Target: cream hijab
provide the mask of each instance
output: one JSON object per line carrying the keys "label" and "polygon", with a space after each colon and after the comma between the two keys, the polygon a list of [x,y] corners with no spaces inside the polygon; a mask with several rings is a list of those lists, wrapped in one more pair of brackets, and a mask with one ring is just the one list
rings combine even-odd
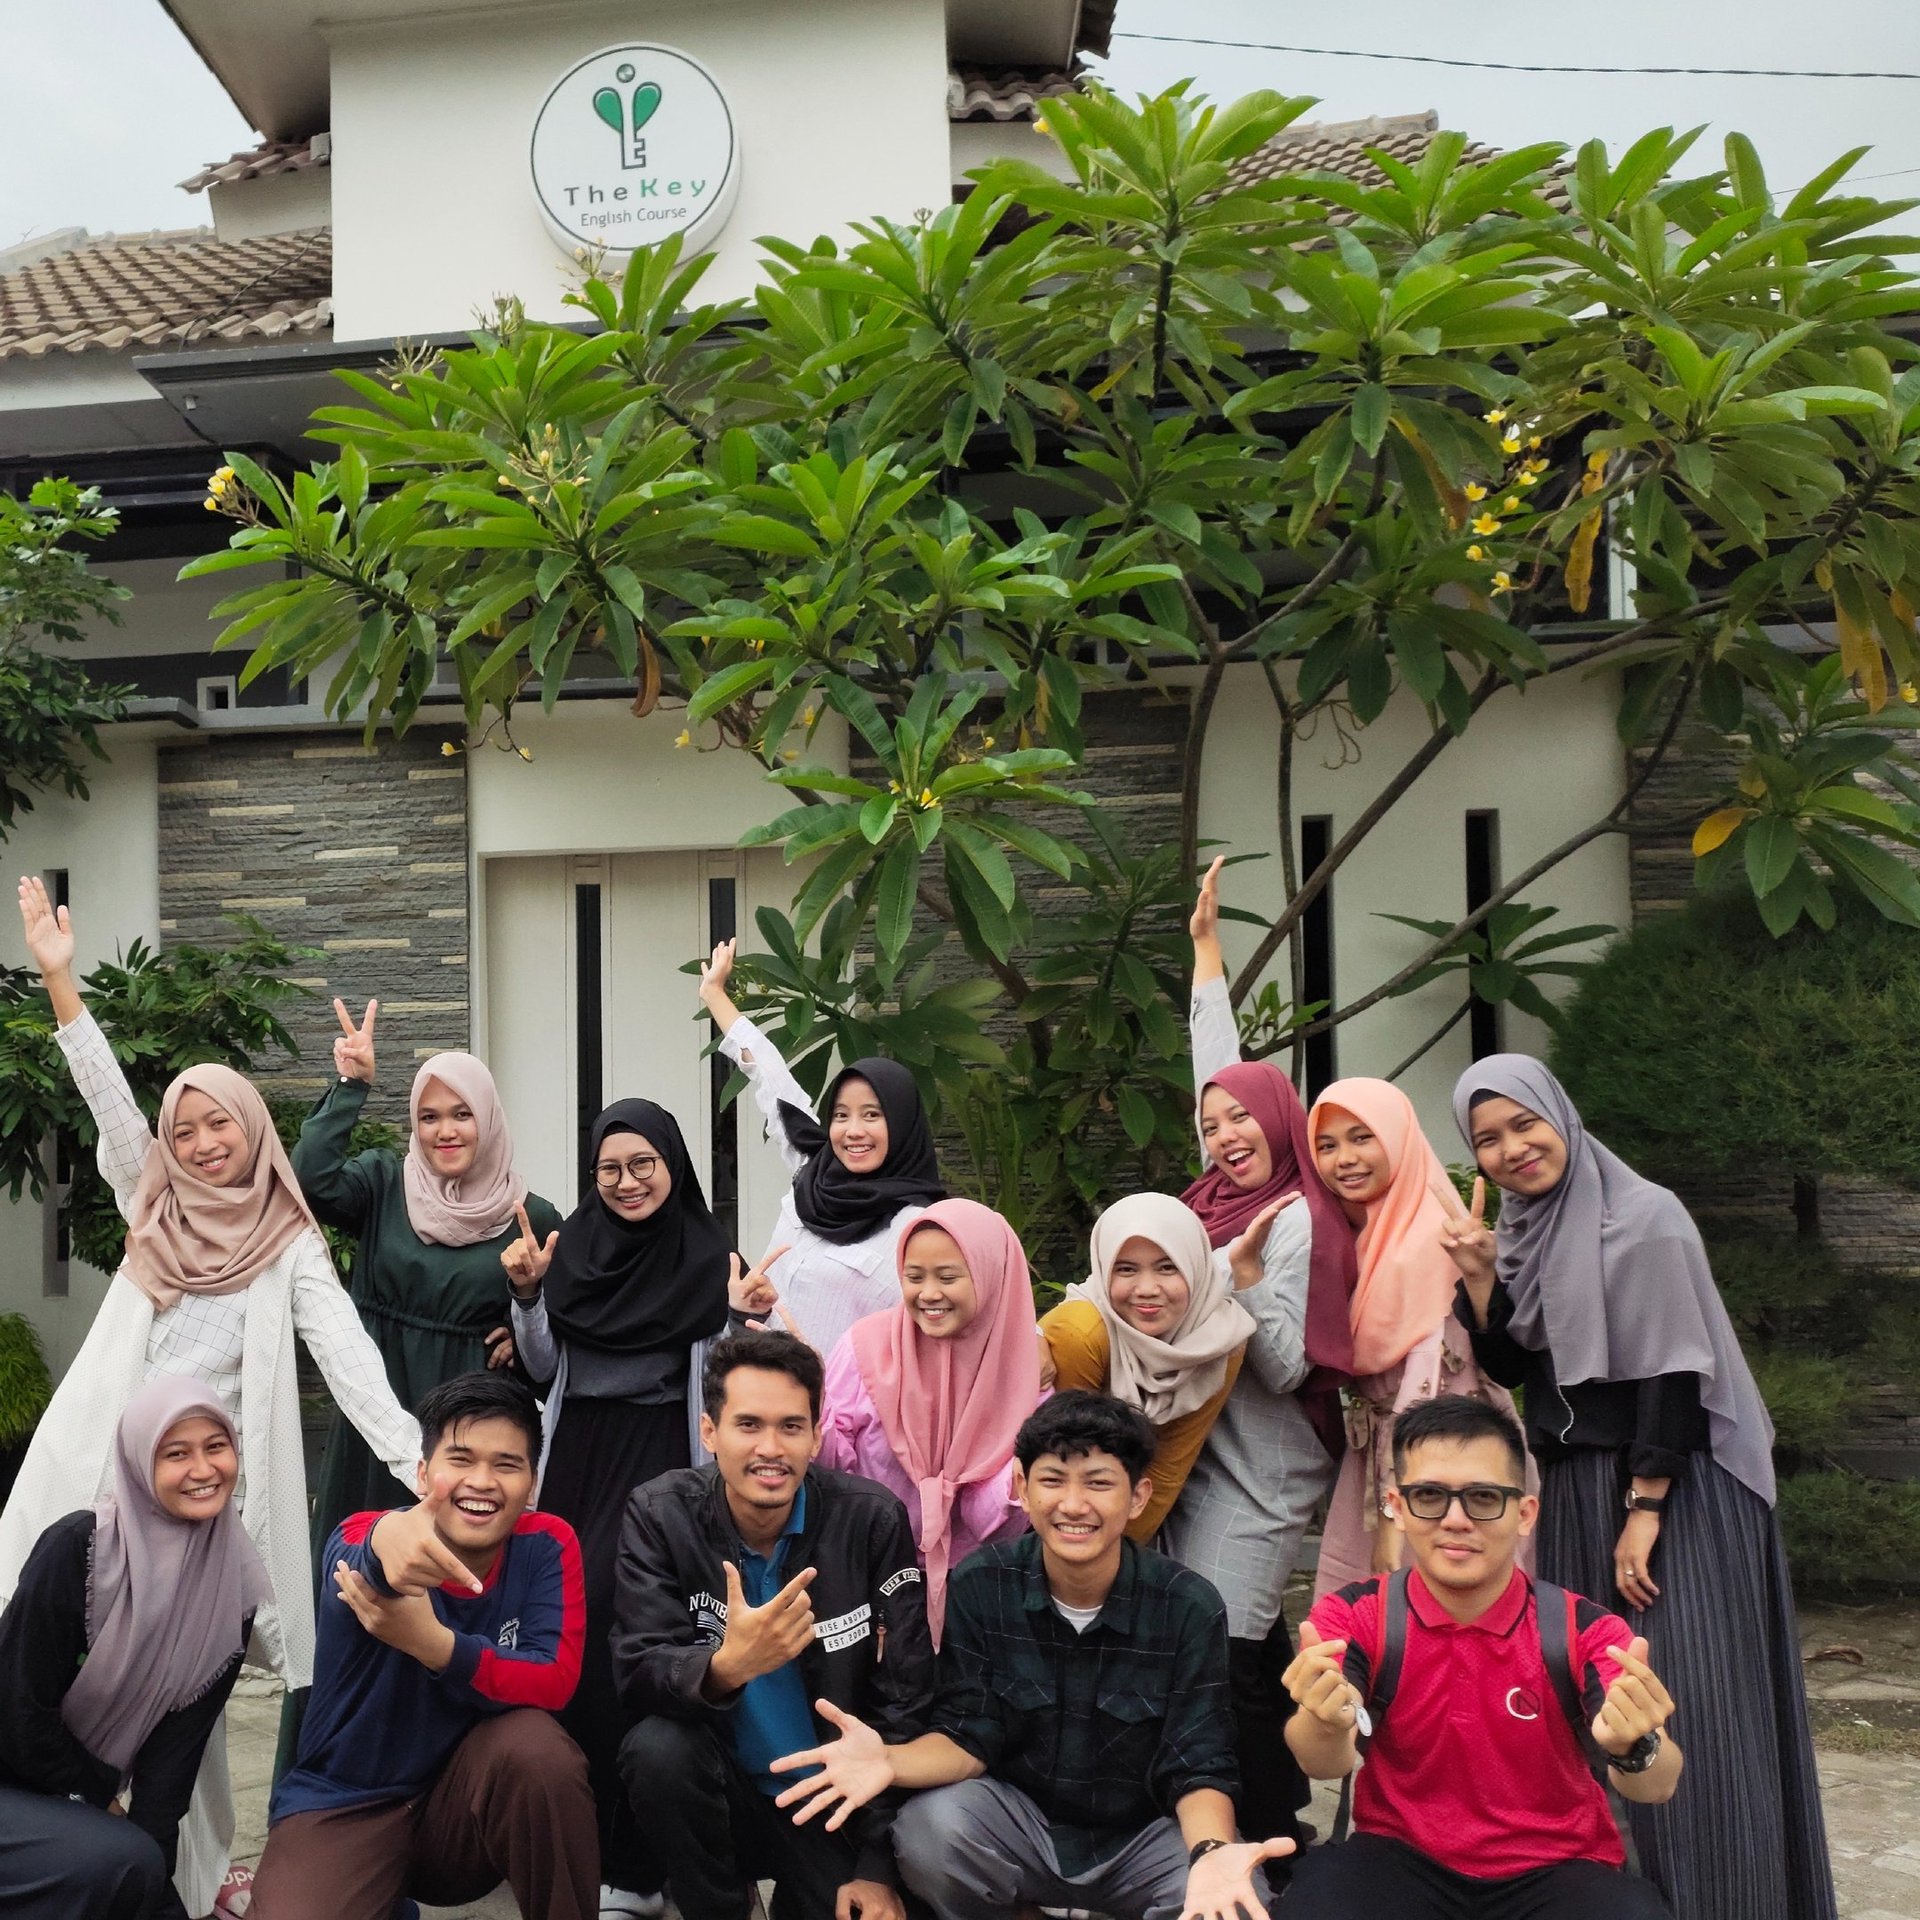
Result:
{"label": "cream hijab", "polygon": [[[226,1065],[207,1063],[188,1068],[174,1079],[163,1096],[157,1131],[128,1209],[125,1263],[127,1273],[161,1311],[172,1307],[186,1294],[225,1295],[242,1290],[304,1231],[317,1228],[263,1098],[245,1077]],[[203,1093],[242,1125],[248,1158],[243,1172],[226,1186],[213,1185],[177,1157],[172,1140],[180,1102],[189,1089]]]}
{"label": "cream hijab", "polygon": [[[1228,1362],[1256,1330],[1252,1316],[1236,1301],[1225,1261],[1216,1263],[1205,1226],[1187,1205],[1170,1195],[1139,1192],[1113,1203],[1095,1222],[1091,1236],[1092,1272],[1087,1280],[1067,1288],[1068,1297],[1089,1301],[1100,1315],[1109,1343],[1108,1391],[1159,1426],[1204,1407],[1224,1387]],[[1165,1340],[1143,1333],[1128,1324],[1113,1307],[1109,1292],[1111,1269],[1122,1247],[1136,1236],[1156,1244],[1172,1258],[1190,1288],[1188,1310]]]}
{"label": "cream hijab", "polygon": [[[468,1246],[491,1240],[515,1223],[515,1207],[526,1198],[527,1184],[514,1169],[512,1140],[492,1074],[483,1061],[467,1052],[449,1051],[429,1056],[416,1074],[410,1095],[410,1138],[403,1164],[403,1187],[409,1223],[421,1241],[444,1246]],[[451,1090],[473,1113],[479,1130],[474,1161],[466,1173],[451,1179],[442,1177],[429,1165],[417,1131],[424,1088],[435,1078]]]}

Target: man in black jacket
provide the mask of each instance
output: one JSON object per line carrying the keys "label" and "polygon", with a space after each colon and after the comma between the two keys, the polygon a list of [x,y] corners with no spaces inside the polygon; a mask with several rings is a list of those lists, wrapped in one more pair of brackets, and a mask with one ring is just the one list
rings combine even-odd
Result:
{"label": "man in black jacket", "polygon": [[644,1832],[664,1863],[682,1920],[744,1920],[756,1878],[776,1880],[778,1920],[905,1920],[890,1843],[893,1806],[877,1802],[839,1832],[793,1824],[772,1799],[792,1779],[772,1776],[770,1763],[823,1737],[811,1703],[822,1698],[904,1742],[924,1729],[935,1679],[920,1571],[905,1508],[878,1484],[816,1467],[823,1366],[812,1349],[787,1333],[753,1332],[719,1341],[706,1364],[702,1436],[714,1465],[664,1474],[630,1496],[620,1543],[612,1653],[621,1702],[636,1721],[621,1747],[621,1774]]}

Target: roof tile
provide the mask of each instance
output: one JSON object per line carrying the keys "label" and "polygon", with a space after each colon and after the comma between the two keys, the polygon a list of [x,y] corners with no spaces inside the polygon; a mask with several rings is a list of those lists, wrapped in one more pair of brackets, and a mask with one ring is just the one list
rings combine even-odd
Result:
{"label": "roof tile", "polygon": [[967,68],[950,72],[947,103],[950,121],[989,120],[1002,121],[1031,120],[1044,100],[1078,90],[1078,71],[1031,72],[1015,69],[986,70]]}
{"label": "roof tile", "polygon": [[186,192],[199,192],[215,185],[236,184],[245,180],[329,166],[331,157],[331,135],[323,132],[306,139],[265,141],[252,149],[236,153],[224,162],[213,162],[179,184]]}
{"label": "roof tile", "polygon": [[205,229],[94,237],[0,277],[0,359],[96,349],[119,351],[325,332],[331,326],[331,235],[323,228],[225,243]]}

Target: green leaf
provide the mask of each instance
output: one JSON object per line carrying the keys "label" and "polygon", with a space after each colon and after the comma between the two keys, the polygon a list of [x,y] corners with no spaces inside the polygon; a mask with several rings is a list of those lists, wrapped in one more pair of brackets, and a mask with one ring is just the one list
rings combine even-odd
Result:
{"label": "green leaf", "polygon": [[1745,855],[1746,871],[1756,899],[1763,900],[1785,881],[1798,856],[1799,844],[1792,823],[1779,815],[1766,815],[1751,822],[1745,837]]}
{"label": "green leaf", "polygon": [[891,961],[899,956],[910,934],[919,874],[919,852],[911,839],[899,841],[887,854],[880,871],[876,911],[876,940],[883,954]]}
{"label": "green leaf", "polygon": [[860,830],[869,844],[878,846],[890,831],[899,810],[899,802],[895,796],[885,793],[876,793],[863,804],[859,817]]}
{"label": "green leaf", "polygon": [[1352,438],[1370,456],[1377,455],[1390,420],[1392,397],[1387,388],[1374,382],[1359,387],[1355,395],[1352,410]]}
{"label": "green leaf", "polygon": [[759,514],[732,514],[714,528],[712,537],[722,545],[739,547],[759,553],[809,560],[819,557],[819,546],[813,536],[790,523]]}
{"label": "green leaf", "polygon": [[1122,1126],[1132,1144],[1137,1148],[1145,1147],[1154,1136],[1157,1124],[1156,1111],[1144,1094],[1132,1086],[1122,1085],[1114,1089],[1115,1106]]}

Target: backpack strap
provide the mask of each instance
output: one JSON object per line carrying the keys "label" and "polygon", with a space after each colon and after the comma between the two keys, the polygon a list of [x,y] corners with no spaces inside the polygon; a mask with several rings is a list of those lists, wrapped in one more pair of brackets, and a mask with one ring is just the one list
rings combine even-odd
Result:
{"label": "backpack strap", "polygon": [[1546,1670],[1562,1710],[1586,1764],[1603,1791],[1609,1791],[1608,1756],[1594,1738],[1585,1710],[1580,1683],[1573,1666],[1573,1621],[1575,1602],[1571,1594],[1538,1576],[1533,1581],[1537,1624]]}
{"label": "backpack strap", "polygon": [[[1356,1740],[1363,1759],[1372,1738],[1376,1736],[1395,1693],[1403,1664],[1408,1633],[1409,1599],[1408,1591],[1409,1569],[1403,1568],[1385,1578],[1380,1591],[1383,1627],[1379,1658],[1373,1663],[1364,1703],[1372,1724],[1369,1733]],[[1352,1773],[1342,1779],[1332,1838],[1335,1843],[1346,1840],[1351,1827]]]}

